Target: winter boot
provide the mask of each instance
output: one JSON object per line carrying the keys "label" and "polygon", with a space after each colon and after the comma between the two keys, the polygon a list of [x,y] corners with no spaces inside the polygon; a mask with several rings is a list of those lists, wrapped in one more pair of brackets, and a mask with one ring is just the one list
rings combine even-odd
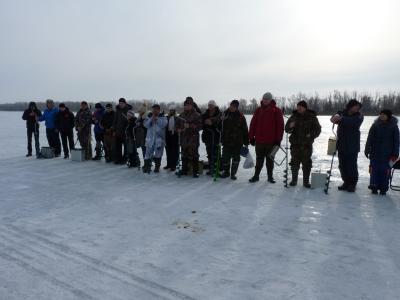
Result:
{"label": "winter boot", "polygon": [[298,170],[292,170],[292,179],[290,183],[288,184],[293,187],[297,185],[298,177]]}
{"label": "winter boot", "polygon": [[230,172],[228,170],[224,170],[220,175],[220,178],[226,178],[230,176]]}
{"label": "winter boot", "polygon": [[161,162],[161,158],[154,158],[155,166],[154,173],[159,173],[160,171]]}
{"label": "winter boot", "polygon": [[386,195],[386,191],[382,190],[380,190],[380,195],[385,196]]}
{"label": "winter boot", "polygon": [[223,169],[223,171],[221,175],[219,176],[222,178],[226,178],[230,176],[230,165],[228,164],[224,164]]}
{"label": "winter boot", "polygon": [[304,171],[303,169],[303,187],[307,188],[311,188],[310,179],[310,171]]}
{"label": "winter boot", "polygon": [[338,190],[341,191],[346,191],[349,186],[349,182],[347,178],[343,178],[343,184],[339,186],[338,185]]}
{"label": "winter boot", "polygon": [[192,161],[192,165],[193,175],[192,173],[193,178],[198,178],[199,176],[199,160],[197,159],[193,159]]}
{"label": "winter boot", "polygon": [[150,174],[151,172],[151,167],[152,163],[151,159],[146,159],[144,163],[143,172],[143,173],[147,173]]}
{"label": "winter boot", "polygon": [[348,182],[347,192],[353,193],[354,192],[355,192],[358,179],[359,178],[350,178]]}
{"label": "winter boot", "polygon": [[30,151],[27,155],[26,153],[26,157],[31,157],[32,155],[32,153]]}
{"label": "winter boot", "polygon": [[230,175],[232,180],[236,180],[237,179],[236,174],[238,170],[239,164],[239,162],[235,161],[233,161],[232,164],[231,169],[231,173]]}
{"label": "winter boot", "polygon": [[374,187],[371,187],[371,193],[376,195],[377,193],[378,195],[378,189]]}
{"label": "winter boot", "polygon": [[276,183],[276,182],[273,177],[273,168],[267,168],[268,182],[273,183],[273,184]]}
{"label": "winter boot", "polygon": [[261,171],[261,169],[257,167],[255,169],[255,173],[252,178],[249,179],[249,182],[253,183],[259,181],[259,175]]}

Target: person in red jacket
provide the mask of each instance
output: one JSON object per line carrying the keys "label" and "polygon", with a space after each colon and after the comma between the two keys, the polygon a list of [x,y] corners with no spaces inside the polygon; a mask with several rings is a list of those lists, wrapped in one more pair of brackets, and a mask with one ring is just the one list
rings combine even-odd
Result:
{"label": "person in red jacket", "polygon": [[256,158],[255,175],[248,181],[255,182],[259,181],[259,175],[262,169],[264,163],[264,159],[266,159],[266,164],[269,183],[275,183],[273,176],[274,161],[269,156],[274,146],[280,144],[283,137],[284,127],[283,112],[277,107],[275,102],[271,93],[265,93],[262,98],[261,105],[254,113],[250,124],[249,135],[249,140],[251,145],[255,146],[256,154]]}

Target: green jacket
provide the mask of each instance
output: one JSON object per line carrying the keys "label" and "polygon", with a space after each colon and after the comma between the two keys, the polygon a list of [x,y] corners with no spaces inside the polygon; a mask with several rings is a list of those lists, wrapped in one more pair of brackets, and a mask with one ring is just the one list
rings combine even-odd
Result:
{"label": "green jacket", "polygon": [[[307,110],[304,114],[301,114],[296,111],[294,111],[292,115],[288,120],[285,127],[285,131],[291,134],[289,139],[292,146],[312,145],[315,139],[320,135],[321,131],[321,127],[318,120],[315,112],[311,110]],[[295,126],[292,128],[290,128],[290,123],[295,121]]]}

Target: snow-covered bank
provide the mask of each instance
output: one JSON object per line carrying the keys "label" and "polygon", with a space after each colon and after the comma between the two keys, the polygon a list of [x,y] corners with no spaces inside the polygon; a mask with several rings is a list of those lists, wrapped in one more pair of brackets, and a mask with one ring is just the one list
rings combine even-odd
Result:
{"label": "snow-covered bank", "polygon": [[0,164],[0,294],[2,299],[286,299],[396,299],[400,292],[400,238],[398,231],[400,220],[400,199],[393,194],[387,197],[371,196],[363,183],[355,195],[333,191],[327,197],[320,191],[305,190],[301,187],[285,190],[280,182],[272,186],[264,180],[250,185],[243,173],[236,184],[227,179],[215,183],[205,176],[198,179],[176,177],[167,173],[145,175],[136,170],[95,162],[76,163],[59,159],[47,160],[25,159],[2,159]]}

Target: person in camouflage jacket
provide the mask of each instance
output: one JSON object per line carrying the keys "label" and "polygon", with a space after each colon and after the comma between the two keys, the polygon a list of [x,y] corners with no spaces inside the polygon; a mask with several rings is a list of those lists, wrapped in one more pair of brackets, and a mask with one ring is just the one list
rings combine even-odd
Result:
{"label": "person in camouflage jacket", "polygon": [[[221,178],[225,178],[230,176],[232,180],[236,180],[236,174],[239,166],[240,160],[240,151],[243,145],[247,147],[249,145],[248,128],[246,120],[243,114],[238,110],[239,102],[238,100],[234,100],[230,103],[230,107],[224,112],[223,117],[222,143],[223,147],[222,160],[222,167],[223,173],[221,174]],[[232,167],[231,164],[231,159],[232,161]]]}
{"label": "person in camouflage jacket", "polygon": [[177,119],[177,124],[176,128],[180,134],[180,143],[182,155],[182,170],[180,170],[180,175],[187,175],[189,163],[193,166],[193,177],[196,178],[198,177],[199,151],[198,152],[199,144],[199,132],[202,128],[202,121],[201,114],[194,109],[194,102],[191,97],[187,97],[184,103],[184,111]]}
{"label": "person in camouflage jacket", "polygon": [[313,150],[313,146],[314,140],[321,134],[321,128],[315,112],[308,109],[306,101],[301,101],[297,104],[297,108],[288,120],[285,127],[285,132],[290,133],[291,155],[291,162],[290,162],[292,173],[292,181],[290,182],[290,186],[297,186],[298,173],[301,163],[303,172],[303,186],[307,188],[311,187],[309,180],[312,166],[312,162],[311,158]]}
{"label": "person in camouflage jacket", "polygon": [[203,127],[202,136],[202,140],[206,147],[209,169],[206,175],[213,175],[215,170],[216,163],[218,154],[218,146],[220,139],[220,133],[221,113],[219,108],[214,100],[210,100],[208,104],[208,109],[202,115],[202,121]]}
{"label": "person in camouflage jacket", "polygon": [[92,114],[90,110],[86,101],[81,101],[80,109],[77,113],[74,120],[78,138],[81,146],[84,151],[86,160],[91,160],[92,158],[91,134]]}

